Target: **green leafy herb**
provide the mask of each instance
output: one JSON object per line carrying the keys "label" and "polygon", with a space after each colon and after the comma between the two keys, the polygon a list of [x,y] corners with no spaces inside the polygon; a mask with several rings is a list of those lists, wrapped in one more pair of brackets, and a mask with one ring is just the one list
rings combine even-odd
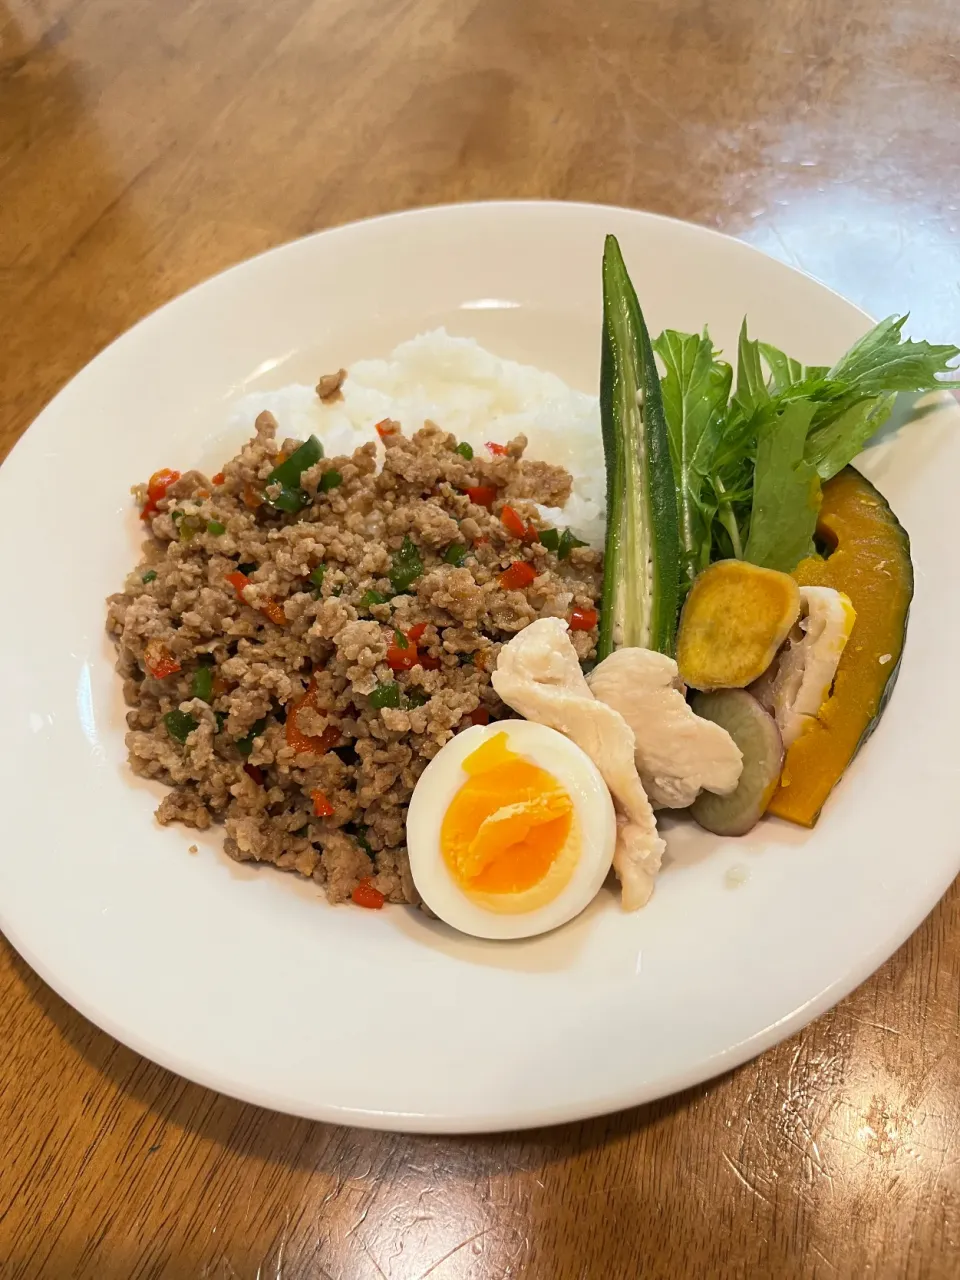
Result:
{"label": "green leafy herb", "polygon": [[199,667],[194,673],[191,683],[191,696],[209,703],[212,699],[213,671],[210,666],[205,665]]}
{"label": "green leafy herb", "polygon": [[960,380],[940,381],[938,375],[957,371],[950,364],[960,353],[960,349],[951,345],[935,345],[903,339],[902,334],[908,315],[887,317],[855,343],[827,375],[833,381],[855,384],[861,394],[866,395],[892,391],[923,391],[946,385],[960,386]]}
{"label": "green leafy herb", "polygon": [[223,535],[226,531],[225,525],[218,521],[214,520],[207,521],[206,530],[210,535],[219,536]]}
{"label": "green leafy herb", "polygon": [[143,574],[141,579],[144,584],[150,583],[157,578],[157,574],[155,570],[150,569]]}
{"label": "green leafy herb", "polygon": [[468,551],[467,546],[463,544],[453,543],[447,549],[443,557],[444,562],[455,567],[462,567]]}
{"label": "green leafy herb", "polygon": [[227,714],[220,711],[215,711],[214,713],[217,725],[217,732],[218,734],[222,733],[227,719]]}
{"label": "green leafy herb", "polygon": [[324,577],[327,567],[326,563],[319,563],[313,570],[309,576],[309,581],[318,589],[322,587]]}
{"label": "green leafy herb", "polygon": [[401,649],[406,649],[410,647],[410,643],[408,638],[403,632],[396,628],[394,630],[395,644]]}
{"label": "green leafy herb", "polygon": [[322,492],[326,493],[340,486],[343,481],[342,475],[339,471],[331,469],[323,473],[320,482],[319,487]]}
{"label": "green leafy herb", "polygon": [[819,366],[804,367],[767,343],[758,346],[770,370],[770,389],[780,403],[810,399],[815,406],[804,452],[805,459],[815,465],[822,481],[830,478],[856,457],[888,418],[897,392],[919,393],[960,384],[956,381],[943,381],[941,375],[953,372],[950,363],[960,352],[957,347],[904,340],[902,332],[907,316],[885,318],[862,338],[830,369]]}
{"label": "green leafy herb", "polygon": [[767,386],[772,395],[778,395],[790,387],[809,381],[811,385],[826,375],[828,371],[826,366],[804,366],[798,361],[791,358],[777,348],[761,341],[757,346],[770,371],[770,379]]}
{"label": "green leafy herb", "polygon": [[180,743],[184,745],[190,733],[197,729],[199,723],[193,716],[178,709],[167,712],[163,717],[165,726],[170,736]]}
{"label": "green leafy herb", "polygon": [[561,560],[567,559],[572,548],[586,546],[585,542],[576,538],[568,528],[561,530],[554,528],[546,528],[539,531],[538,537],[541,544],[556,555]]}
{"label": "green leafy herb", "polygon": [[701,336],[666,329],[653,344],[665,367],[662,390],[671,456],[677,481],[679,525],[682,553],[682,569],[685,588],[709,562],[712,539],[712,525],[717,505],[707,478],[717,433],[726,410],[732,379],[732,368],[718,359],[706,327]]}
{"label": "green leafy herb", "polygon": [[685,578],[700,571],[711,560],[734,556],[790,571],[809,550],[819,502],[816,475],[824,482],[853,460],[891,413],[896,392],[922,392],[956,384],[941,380],[960,350],[903,339],[904,317],[889,317],[864,335],[834,367],[805,366],[773,345],[751,339],[743,322],[738,345],[736,389],[728,401],[731,374],[703,337],[665,331],[654,344],[664,366],[663,397],[678,495]]}
{"label": "green leafy herb", "polygon": [[556,554],[559,560],[563,560],[567,559],[571,550],[575,548],[587,545],[585,542],[575,537],[568,528],[565,528],[560,535]]}
{"label": "green leafy herb", "polygon": [[474,456],[474,452],[471,445],[464,440],[456,445],[455,451],[468,461],[472,460]]}
{"label": "green leafy herb", "polygon": [[424,566],[418,550],[409,535],[405,535],[400,550],[392,554],[392,565],[389,575],[391,583],[396,594],[406,592],[415,580],[423,574]]}
{"label": "green leafy herb", "polygon": [[891,413],[896,396],[894,391],[854,401],[831,418],[821,413],[821,425],[816,424],[816,414],[805,444],[805,458],[814,466],[823,479],[829,479],[856,457]]}
{"label": "green leafy herb", "polygon": [[387,603],[387,598],[379,592],[373,589],[369,589],[360,597],[359,606],[363,608],[369,608],[375,605],[379,605]]}
{"label": "green leafy herb", "polygon": [[820,485],[816,468],[804,460],[804,444],[815,407],[810,401],[797,401],[787,405],[777,416],[764,418],[759,430],[748,541],[744,550],[744,558],[759,565],[788,572],[813,550],[813,536],[820,504]]}
{"label": "green leafy herb", "polygon": [[747,420],[760,407],[768,403],[770,399],[770,393],[765,380],[761,358],[759,342],[748,338],[747,321],[744,317],[739,337],[738,348],[737,383],[732,403]]}
{"label": "green leafy herb", "polygon": [[424,705],[429,701],[430,695],[420,689],[412,689],[407,692],[404,699],[405,705],[409,708],[416,708]]}
{"label": "green leafy herb", "polygon": [[369,705],[375,709],[390,708],[400,708],[401,694],[400,686],[394,682],[387,683],[378,683],[368,696]]}
{"label": "green leafy herb", "polygon": [[372,855],[372,849],[367,839],[367,826],[363,824],[358,823],[345,826],[344,831],[353,836],[362,850],[369,855]]}
{"label": "green leafy herb", "polygon": [[297,513],[309,503],[309,496],[299,487],[302,474],[323,458],[323,448],[317,437],[312,435],[270,473],[265,483],[265,487],[280,485],[282,490],[276,497],[266,499],[275,509],[289,513]]}
{"label": "green leafy herb", "polygon": [[267,722],[266,718],[262,718],[255,722],[247,736],[237,741],[236,746],[241,755],[245,757],[249,756],[253,750],[254,740],[264,732]]}

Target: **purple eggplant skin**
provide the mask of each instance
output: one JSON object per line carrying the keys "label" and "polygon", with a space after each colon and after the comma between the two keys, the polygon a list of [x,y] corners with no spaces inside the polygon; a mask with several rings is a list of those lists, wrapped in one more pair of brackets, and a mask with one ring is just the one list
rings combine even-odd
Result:
{"label": "purple eggplant skin", "polygon": [[775,721],[752,695],[741,689],[730,689],[695,694],[690,706],[697,715],[715,722],[728,731],[743,755],[743,770],[736,789],[729,795],[723,796],[703,791],[689,808],[693,818],[704,829],[721,836],[741,836],[750,831],[762,817],[776,789],[783,768],[784,748],[780,732]]}

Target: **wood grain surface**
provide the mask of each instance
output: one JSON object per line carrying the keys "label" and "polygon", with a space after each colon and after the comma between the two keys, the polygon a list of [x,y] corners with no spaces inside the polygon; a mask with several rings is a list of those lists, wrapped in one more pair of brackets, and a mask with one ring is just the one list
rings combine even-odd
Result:
{"label": "wood grain surface", "polygon": [[[644,207],[723,228],[813,272],[875,313],[912,308],[918,333],[943,342],[960,336],[960,35],[951,0],[303,0],[0,0],[0,453],[5,453],[51,395],[109,341],[150,310],[215,271],[284,240],[358,216],[427,203],[497,196],[591,199]],[[960,900],[955,888],[900,952],[834,1012],[735,1074],[661,1103],[589,1123],[516,1136],[464,1139],[379,1135],[296,1121],[221,1098],[151,1065],[82,1020],[0,943],[0,1275],[3,1279],[157,1277],[483,1280],[518,1276],[565,1280],[647,1277],[956,1277],[960,1271]]]}

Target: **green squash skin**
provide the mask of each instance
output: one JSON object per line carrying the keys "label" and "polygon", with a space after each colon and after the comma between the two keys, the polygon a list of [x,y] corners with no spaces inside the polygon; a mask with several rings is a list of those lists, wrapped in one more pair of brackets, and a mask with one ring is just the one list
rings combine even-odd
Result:
{"label": "green squash skin", "polygon": [[910,594],[906,604],[902,625],[901,649],[896,663],[890,673],[879,700],[876,712],[860,737],[852,758],[855,759],[878,725],[892,694],[898,678],[906,645],[910,613],[915,586],[915,574],[911,553],[910,537],[884,497],[868,479],[856,468],[848,465],[845,469],[855,472],[860,482],[868,488],[886,513],[893,531],[901,544],[903,556],[909,568]]}
{"label": "green squash skin", "polygon": [[[617,242],[614,236],[607,236],[603,265],[604,318],[601,353],[600,406],[607,479],[607,522],[598,660],[612,652],[617,595],[619,591],[643,590],[643,585],[619,581],[621,550],[627,519],[648,520],[652,566],[652,594],[647,602],[646,647],[673,656],[680,601],[681,554],[676,484],[670,452],[659,377],[649,334]],[[625,495],[626,441],[618,413],[619,392],[628,360],[637,371],[636,382],[643,392],[643,430],[644,436],[643,481],[647,512],[633,513],[624,511]],[[617,330],[618,315],[626,331],[624,344],[620,342]]]}

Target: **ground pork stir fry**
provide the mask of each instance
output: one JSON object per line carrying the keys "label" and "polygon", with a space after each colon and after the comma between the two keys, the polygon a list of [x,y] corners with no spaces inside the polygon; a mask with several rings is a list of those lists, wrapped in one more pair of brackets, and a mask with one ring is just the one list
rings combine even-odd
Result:
{"label": "ground pork stir fry", "polygon": [[[510,714],[491,687],[490,677],[500,646],[537,617],[572,618],[574,645],[584,661],[594,655],[602,557],[563,531],[544,530],[532,502],[560,507],[570,493],[570,476],[560,467],[524,458],[524,436],[480,454],[430,423],[409,439],[390,421],[378,427],[386,455],[378,472],[377,445],[369,442],[352,455],[312,461],[298,441],[276,442],[277,422],[262,412],[253,438],[219,475],[159,473],[135,491],[151,534],[142,561],[108,604],[108,629],[116,645],[127,705],[129,761],[134,771],[171,787],[157,810],[158,821],[203,829],[222,821],[227,854],[240,861],[264,861],[315,879],[334,903],[351,897],[365,905],[418,901],[405,850],[405,811],[415,783],[431,757],[460,729]],[[337,394],[336,374],[317,393]],[[287,475],[270,477],[288,459]]]}

